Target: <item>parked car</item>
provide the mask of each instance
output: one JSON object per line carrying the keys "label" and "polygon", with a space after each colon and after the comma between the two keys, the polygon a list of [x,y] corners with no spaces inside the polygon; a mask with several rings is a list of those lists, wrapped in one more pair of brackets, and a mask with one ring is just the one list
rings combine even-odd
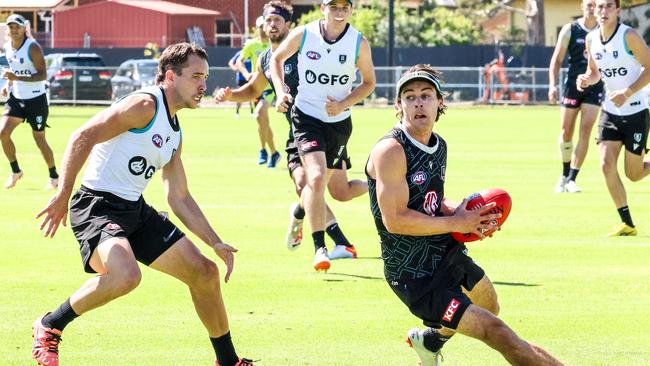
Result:
{"label": "parked car", "polygon": [[[2,70],[9,67],[8,61],[4,55],[3,55],[1,56],[0,57],[0,70]],[[0,90],[5,87],[6,84],[8,80],[1,77],[1,74],[0,77]],[[0,103],[5,103],[8,99],[8,93],[7,96],[2,96],[0,93]]]}
{"label": "parked car", "polygon": [[112,92],[111,88],[110,79],[112,75],[111,71],[107,69],[103,60],[100,55],[93,53],[56,53],[47,55],[45,57],[47,68],[47,79],[49,83],[49,90],[50,100],[90,100],[95,101],[110,100]]}
{"label": "parked car", "polygon": [[151,59],[132,59],[122,63],[111,80],[112,88],[112,93],[113,99],[118,99],[130,93],[143,87],[154,85],[159,61]]}

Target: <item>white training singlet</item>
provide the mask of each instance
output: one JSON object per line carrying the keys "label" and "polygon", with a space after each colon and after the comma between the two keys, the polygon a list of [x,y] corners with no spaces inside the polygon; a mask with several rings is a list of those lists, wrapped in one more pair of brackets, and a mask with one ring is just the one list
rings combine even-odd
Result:
{"label": "white training singlet", "polygon": [[[30,57],[29,52],[31,45],[36,43],[33,39],[26,37],[22,45],[17,49],[13,49],[11,40],[4,45],[4,51],[11,71],[18,76],[30,76],[38,72],[37,71]],[[36,81],[30,82],[17,80],[12,82],[11,92],[16,99],[31,99],[39,96],[45,93],[45,81]]]}
{"label": "white training singlet", "polygon": [[628,48],[625,38],[626,33],[631,28],[623,24],[618,24],[617,28],[611,38],[604,43],[601,38],[600,28],[589,33],[589,51],[599,70],[606,89],[606,94],[602,108],[607,112],[616,115],[624,116],[633,114],[648,108],[645,91],[641,90],[629,97],[626,101],[624,105],[619,108],[607,97],[608,93],[613,91],[627,88],[633,84],[638,78],[643,70],[642,66],[631,53]]}
{"label": "white training singlet", "polygon": [[142,89],[131,94],[147,93],[155,97],[156,107],[155,115],[147,126],[141,129],[132,129],[93,147],[82,181],[82,185],[93,190],[109,192],[129,201],[137,201],[155,172],[160,169],[169,162],[178,149],[182,135],[177,117],[170,118],[166,99],[161,88],[157,86],[153,86]]}
{"label": "white training singlet", "polygon": [[352,84],[355,80],[357,67],[356,66],[360,43],[362,38],[361,33],[348,24],[337,40],[331,43],[325,40],[321,33],[320,20],[309,23],[305,26],[298,58],[299,84],[295,104],[303,113],[325,122],[339,122],[349,117],[352,112],[348,109],[336,116],[328,116],[325,107],[328,95],[339,102],[350,94]]}

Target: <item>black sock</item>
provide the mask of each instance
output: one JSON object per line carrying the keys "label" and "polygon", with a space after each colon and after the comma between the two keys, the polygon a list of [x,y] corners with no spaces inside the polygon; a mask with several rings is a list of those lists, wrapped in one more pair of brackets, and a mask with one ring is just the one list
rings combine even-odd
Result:
{"label": "black sock", "polygon": [[327,227],[326,230],[327,233],[335,243],[337,245],[343,245],[347,247],[351,247],[352,246],[348,240],[344,235],[339,226],[335,221],[334,223]]}
{"label": "black sock", "polygon": [[300,220],[304,219],[305,215],[305,211],[303,207],[299,205],[298,205],[294,211],[293,215],[294,215],[295,218]]}
{"label": "black sock", "polygon": [[326,247],[324,238],[325,232],[323,231],[312,232],[313,243],[314,242],[315,251],[319,249],[319,248],[323,248]]}
{"label": "black sock", "polygon": [[626,224],[631,227],[634,227],[628,205],[623,207],[617,209],[617,210],[622,221]]}
{"label": "black sock", "polygon": [[14,162],[10,162],[10,165],[13,173],[19,173],[21,171],[20,169],[17,161],[12,161]]}
{"label": "black sock", "polygon": [[568,177],[567,181],[576,181],[578,173],[579,173],[580,169],[571,168]]}
{"label": "black sock", "polygon": [[570,162],[563,162],[563,171],[562,175],[565,177],[568,177],[570,173]]}
{"label": "black sock", "polygon": [[451,337],[443,337],[435,328],[429,328],[424,331],[423,337],[424,335],[423,343],[425,347],[429,350],[433,352],[438,352],[450,338]]}
{"label": "black sock", "polygon": [[234,366],[239,360],[234,348],[231,338],[230,331],[222,336],[215,338],[210,337],[210,340],[214,349],[219,365],[224,366]]}
{"label": "black sock", "polygon": [[59,177],[55,166],[51,168],[49,168],[49,177],[52,179],[58,179]]}
{"label": "black sock", "polygon": [[76,318],[80,315],[75,313],[70,304],[70,299],[67,299],[59,308],[43,317],[42,322],[43,325],[48,328],[53,328],[58,330],[63,331],[66,326]]}

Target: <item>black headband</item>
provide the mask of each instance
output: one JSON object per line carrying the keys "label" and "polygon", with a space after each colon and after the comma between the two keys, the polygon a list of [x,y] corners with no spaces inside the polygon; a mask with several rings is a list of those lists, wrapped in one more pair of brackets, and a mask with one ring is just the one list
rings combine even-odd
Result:
{"label": "black headband", "polygon": [[266,19],[268,15],[274,14],[275,15],[281,16],[286,22],[291,21],[291,17],[288,11],[281,7],[277,7],[271,6],[264,10],[263,17]]}

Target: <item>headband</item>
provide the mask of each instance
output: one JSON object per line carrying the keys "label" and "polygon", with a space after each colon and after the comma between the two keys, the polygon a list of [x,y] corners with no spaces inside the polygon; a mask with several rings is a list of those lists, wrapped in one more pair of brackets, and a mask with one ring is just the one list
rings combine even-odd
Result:
{"label": "headband", "polygon": [[291,21],[291,16],[287,10],[281,7],[280,7],[271,6],[264,10],[263,17],[266,19],[268,15],[272,15],[272,14],[280,16],[287,22]]}

